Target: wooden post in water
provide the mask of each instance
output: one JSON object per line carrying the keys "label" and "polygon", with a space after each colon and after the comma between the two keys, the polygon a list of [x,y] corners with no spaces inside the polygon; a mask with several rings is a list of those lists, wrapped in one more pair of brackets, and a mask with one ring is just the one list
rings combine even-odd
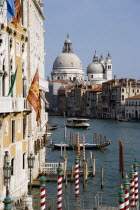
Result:
{"label": "wooden post in water", "polygon": [[83,165],[83,187],[85,187],[86,183],[86,164],[84,160]]}
{"label": "wooden post in water", "polygon": [[64,160],[66,157],[66,145],[64,143]]}
{"label": "wooden post in water", "polygon": [[66,141],[66,129],[67,129],[65,125],[64,130],[64,138]]}
{"label": "wooden post in water", "polygon": [[66,176],[67,166],[67,158],[64,158],[64,180],[66,180]]}
{"label": "wooden post in water", "polygon": [[85,161],[85,136],[83,134],[82,138],[83,150],[83,161]]}
{"label": "wooden post in water", "polygon": [[62,159],[62,155],[63,151],[61,150],[63,150],[62,145],[62,141],[61,143],[61,147],[60,156]]}
{"label": "wooden post in water", "polygon": [[71,171],[71,181],[73,181],[74,173],[74,166],[72,164]]}
{"label": "wooden post in water", "polygon": [[95,176],[95,156],[93,154],[91,161],[92,172],[92,176]]}
{"label": "wooden post in water", "polygon": [[65,183],[65,188],[67,188],[67,172],[66,170],[66,174]]}
{"label": "wooden post in water", "polygon": [[77,137],[77,153],[80,159],[80,134],[78,132]]}
{"label": "wooden post in water", "polygon": [[104,170],[105,169],[101,168],[101,188],[105,187],[104,186],[103,177],[104,179]]}
{"label": "wooden post in water", "polygon": [[124,178],[124,164],[123,151],[123,145],[121,139],[119,142],[119,169],[122,175],[122,178]]}

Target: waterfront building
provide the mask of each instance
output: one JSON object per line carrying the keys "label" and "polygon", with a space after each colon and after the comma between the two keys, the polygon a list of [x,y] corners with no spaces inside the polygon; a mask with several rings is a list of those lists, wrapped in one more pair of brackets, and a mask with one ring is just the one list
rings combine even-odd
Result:
{"label": "waterfront building", "polygon": [[102,55],[101,56],[98,60],[98,55],[97,55],[95,50],[95,54],[94,54],[92,63],[89,64],[87,68],[87,79],[90,83],[91,84],[102,84],[102,83],[112,79],[112,62],[111,57],[109,53],[108,54],[106,58],[106,61],[104,61],[104,59]]}
{"label": "waterfront building", "polygon": [[[9,190],[11,195],[15,202],[28,192],[28,168],[26,158],[27,160],[28,151],[27,128],[26,123],[27,117],[30,112],[30,107],[27,102],[26,96],[27,76],[27,42],[28,38],[26,30],[26,16],[23,11],[22,16],[18,6],[16,12],[15,17],[11,22],[7,22],[7,4],[5,0],[0,17],[1,22],[0,25],[1,30],[0,31],[0,178],[1,182],[0,187],[0,209],[3,209],[3,204],[2,202],[6,192],[6,183],[4,179],[4,167],[6,164],[6,157],[10,161],[11,169],[11,177],[9,185]],[[16,78],[12,89],[9,91],[12,86],[14,78]],[[25,10],[26,8],[26,2],[22,2],[24,5]]]}
{"label": "waterfront building", "polygon": [[64,80],[75,81],[79,81],[79,82],[84,80],[84,73],[82,67],[82,63],[78,56],[77,55],[73,53],[72,42],[69,37],[68,35],[67,38],[64,43],[64,46],[62,52],[55,60],[53,64],[53,68],[51,74],[52,80]]}
{"label": "waterfront building", "polygon": [[[45,74],[44,65],[44,34],[43,21],[45,17],[43,13],[42,6],[43,6],[41,2],[36,0],[26,1],[22,1],[16,0],[16,13],[13,19],[9,22],[7,22],[7,3],[5,0],[0,15],[0,66],[0,181],[1,179],[0,188],[0,209],[3,209],[3,198],[5,197],[6,189],[4,177],[4,171],[5,159],[8,158],[10,162],[11,170],[11,178],[9,184],[9,190],[15,203],[22,198],[21,197],[28,193],[29,171],[27,162],[27,158],[32,151],[35,158],[35,166],[33,170],[33,179],[38,176],[40,167],[45,164],[45,148],[43,145],[43,140],[42,136],[45,134],[46,130],[45,124],[49,118],[45,110],[45,103],[47,103],[44,97],[44,93],[48,90],[48,82],[46,82],[44,78]],[[38,67],[39,73],[41,102],[41,124],[39,127],[36,122],[36,114],[35,112],[27,100],[27,95],[33,78]],[[13,90],[10,93],[9,90],[13,83]],[[15,78],[15,82],[13,82]]]}
{"label": "waterfront building", "polygon": [[136,120],[140,120],[140,94],[138,95],[136,95],[132,97],[126,98],[125,105],[125,118],[131,120],[135,119]]}
{"label": "waterfront building", "polygon": [[106,82],[101,85],[103,85],[102,98],[102,118],[111,118],[116,119],[124,118],[125,116],[125,99],[136,95],[140,93],[140,82],[134,79],[126,79],[128,78],[117,79],[117,77],[113,78],[115,79]]}
{"label": "waterfront building", "polygon": [[32,112],[29,116],[28,123],[28,135],[29,149],[29,153],[32,152],[35,156],[35,166],[33,172],[33,179],[37,178],[37,177],[39,173],[40,167],[44,166],[45,160],[45,151],[46,153],[45,147],[39,146],[37,150],[37,145],[42,145],[41,143],[43,140],[43,135],[45,134],[46,130],[46,124],[48,120],[48,114],[45,110],[46,104],[47,102],[45,98],[45,92],[48,92],[48,81],[45,80],[44,55],[45,57],[44,42],[44,31],[43,22],[45,18],[43,11],[43,5],[41,1],[33,0],[29,0],[31,1],[27,1],[27,18],[28,22],[27,23],[27,27],[31,30],[28,30],[28,57],[27,55],[28,63],[27,69],[28,71],[28,88],[27,88],[29,91],[30,86],[35,74],[37,69],[38,69],[39,73],[39,85],[41,100],[40,99],[41,105],[41,124],[39,125],[36,121],[36,113],[32,106]]}
{"label": "waterfront building", "polygon": [[59,88],[64,88],[70,84],[70,83],[72,83],[67,80],[52,80],[48,81],[49,83],[49,92],[46,92],[46,97],[49,103],[49,107],[50,113],[59,114],[58,111],[58,102],[59,98],[58,93]]}
{"label": "waterfront building", "polygon": [[85,109],[86,109],[86,114],[91,117],[98,118],[102,118],[102,85],[91,85],[86,91],[86,97],[87,101]]}

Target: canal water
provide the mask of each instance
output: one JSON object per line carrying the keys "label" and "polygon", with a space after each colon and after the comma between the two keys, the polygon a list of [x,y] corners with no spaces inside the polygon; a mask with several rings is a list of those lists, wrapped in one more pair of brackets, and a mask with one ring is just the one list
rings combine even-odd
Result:
{"label": "canal water", "polygon": [[[129,174],[130,167],[134,162],[135,157],[140,164],[140,123],[132,122],[122,122],[114,120],[94,119],[89,119],[90,125],[90,129],[79,129],[67,128],[67,136],[65,141],[64,138],[64,129],[66,122],[67,118],[54,116],[49,118],[50,124],[59,124],[60,126],[59,130],[52,131],[51,130],[52,134],[50,138],[54,143],[59,143],[62,141],[69,144],[70,132],[78,133],[79,132],[82,137],[83,133],[85,135],[86,143],[93,143],[93,139],[94,133],[102,134],[108,138],[106,139],[110,139],[111,143],[106,149],[105,151],[93,150],[92,151],[96,159],[96,173],[95,177],[89,177],[87,184],[84,189],[83,186],[82,179],[80,182],[80,198],[75,200],[74,195],[74,191],[75,187],[74,183],[68,183],[67,189],[63,185],[63,209],[81,209],[77,206],[82,206],[83,209],[93,209],[94,205],[97,205],[97,203],[102,203],[102,205],[113,206],[118,206],[118,195],[120,183],[122,183],[122,179],[119,170],[119,140],[121,139],[123,143],[124,149],[124,170],[125,174]],[[57,182],[47,182],[46,192],[47,196],[47,202],[51,209],[57,209]],[[55,150],[51,151],[48,147],[46,150],[47,156],[47,162],[61,162],[64,160],[60,156],[60,151]],[[74,164],[75,152],[73,151],[67,151],[68,165],[70,167]],[[39,189],[33,189],[35,209],[39,209]],[[100,177],[101,168],[104,168],[104,188],[101,190]],[[90,165],[90,151],[86,151],[86,156],[89,161],[89,167]]]}

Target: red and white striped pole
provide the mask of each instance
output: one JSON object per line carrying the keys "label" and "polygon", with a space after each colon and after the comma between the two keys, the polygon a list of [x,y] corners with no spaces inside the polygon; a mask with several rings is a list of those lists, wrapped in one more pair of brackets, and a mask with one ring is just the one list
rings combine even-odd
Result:
{"label": "red and white striped pole", "polygon": [[123,188],[123,187],[122,183],[120,186],[119,197],[119,210],[124,210],[125,208],[125,196]]}
{"label": "red and white striped pole", "polygon": [[62,210],[62,168],[60,164],[59,165],[57,169],[58,174],[57,189],[58,193],[57,194],[57,208],[58,210]]}
{"label": "red and white striped pole", "polygon": [[129,180],[127,175],[126,174],[123,184],[124,182],[124,186],[125,198],[125,210],[129,210],[130,209],[129,202],[129,191],[130,185]]}
{"label": "red and white striped pole", "polygon": [[75,197],[78,197],[79,195],[79,157],[80,156],[76,155],[75,160]]}
{"label": "red and white striped pole", "polygon": [[43,176],[41,176],[40,179],[40,191],[41,195],[40,208],[42,210],[46,210],[46,178]]}
{"label": "red and white striped pole", "polygon": [[134,177],[135,173],[133,167],[134,166],[131,166],[130,175],[130,207],[135,207],[135,199],[134,186]]}
{"label": "red and white striped pole", "polygon": [[78,152],[77,150],[78,153],[79,158],[80,156],[80,134],[78,132],[77,137],[77,146]]}
{"label": "red and white striped pole", "polygon": [[85,161],[85,136],[83,134],[82,138],[83,150],[83,161]]}
{"label": "red and white striped pole", "polygon": [[137,164],[136,159],[133,165],[135,174],[134,178],[134,182],[135,188],[134,186],[135,190],[135,206],[138,206],[139,199],[138,192],[138,162]]}

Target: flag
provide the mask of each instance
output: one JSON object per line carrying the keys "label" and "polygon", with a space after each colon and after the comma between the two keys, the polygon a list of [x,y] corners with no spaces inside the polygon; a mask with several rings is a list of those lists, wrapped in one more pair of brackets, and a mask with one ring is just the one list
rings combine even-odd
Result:
{"label": "flag", "polygon": [[15,14],[13,18],[13,21],[16,27],[17,27],[17,22],[18,24],[22,15],[22,7],[20,1],[21,0],[16,0],[15,3],[15,10],[16,10]]}
{"label": "flag", "polygon": [[10,90],[9,88],[8,96],[10,96],[12,94],[14,85],[15,83],[17,73],[18,65],[15,72],[15,73],[12,78],[11,85]]}
{"label": "flag", "polygon": [[15,14],[15,9],[14,0],[7,0],[7,13],[8,23]]}
{"label": "flag", "polygon": [[31,85],[29,90],[27,98],[30,103],[33,107],[36,112],[36,120],[37,122],[41,122],[40,109],[40,101],[39,86],[39,75],[38,70],[37,70],[34,77]]}

